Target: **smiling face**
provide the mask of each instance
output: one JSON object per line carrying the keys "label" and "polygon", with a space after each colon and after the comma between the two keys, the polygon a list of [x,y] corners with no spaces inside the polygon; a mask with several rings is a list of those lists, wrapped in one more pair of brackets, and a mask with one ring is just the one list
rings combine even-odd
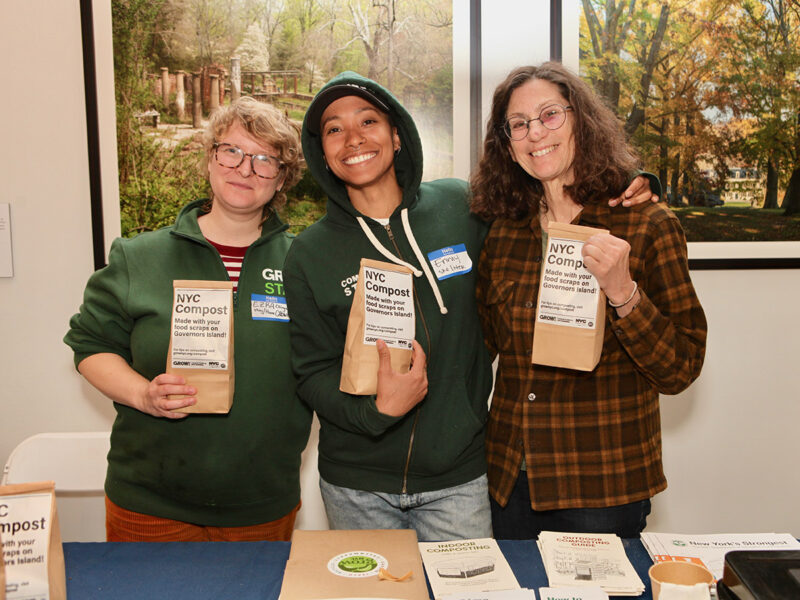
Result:
{"label": "smiling face", "polygon": [[[553,130],[546,129],[539,120],[530,122],[528,133],[522,140],[509,140],[509,147],[512,159],[516,162],[530,175],[545,184],[556,183],[563,185],[572,183],[573,177],[572,166],[575,155],[575,150],[573,130],[574,116],[573,112],[567,112],[565,122],[559,129]],[[542,79],[531,79],[512,92],[506,112],[506,118],[517,116],[527,119],[539,117],[543,108],[552,104],[569,105],[568,99],[564,98],[556,84]]]}
{"label": "smiling face", "polygon": [[[212,152],[208,162],[209,180],[213,193],[212,211],[224,211],[237,216],[250,216],[261,215],[264,206],[271,201],[276,191],[281,189],[284,179],[283,171],[275,179],[267,179],[257,176],[252,170],[251,158],[246,155],[240,165],[234,168],[221,166]],[[254,139],[239,123],[236,122],[216,141],[233,145],[250,154],[262,154],[270,156],[278,156],[278,151],[272,146]]]}
{"label": "smiling face", "polygon": [[329,169],[344,182],[348,189],[364,191],[386,185],[397,187],[394,166],[394,153],[401,145],[396,129],[391,126],[388,116],[366,100],[357,96],[345,96],[331,103],[322,114],[320,125],[323,152]]}

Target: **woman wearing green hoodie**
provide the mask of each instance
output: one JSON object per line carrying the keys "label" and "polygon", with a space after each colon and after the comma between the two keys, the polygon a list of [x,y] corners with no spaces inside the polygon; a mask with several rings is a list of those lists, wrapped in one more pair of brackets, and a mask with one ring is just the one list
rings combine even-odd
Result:
{"label": "woman wearing green hoodie", "polygon": [[[421,540],[442,540],[491,536],[484,442],[487,402],[492,386],[492,373],[477,314],[474,266],[488,228],[469,211],[467,182],[451,178],[422,183],[423,158],[420,139],[414,122],[403,106],[383,87],[350,71],[333,78],[317,95],[306,114],[301,138],[308,168],[328,195],[327,215],[298,236],[288,254],[284,274],[289,309],[292,359],[301,398],[317,412],[321,425],[319,447],[320,488],[331,528],[414,528]],[[401,375],[388,367],[388,349],[380,342],[376,343],[382,359],[376,396],[356,396],[339,391],[345,335],[360,263],[362,257],[408,265],[415,274],[416,339],[411,371]],[[434,259],[445,254],[451,257],[448,271],[437,269]]]}
{"label": "woman wearing green hoodie", "polygon": [[[90,276],[79,312],[72,317],[65,341],[73,350],[77,368],[87,381],[112,400],[117,414],[112,430],[106,482],[108,541],[219,541],[290,540],[300,502],[299,469],[311,422],[311,412],[297,400],[289,359],[288,318],[283,312],[281,269],[292,238],[275,211],[286,201],[285,191],[300,178],[302,162],[298,127],[273,106],[245,97],[215,112],[204,133],[205,166],[212,197],[193,201],[181,210],[174,225],[112,243],[108,266]],[[229,414],[185,414],[174,410],[195,404],[197,390],[180,375],[166,373],[173,300],[173,280],[234,281],[233,318],[236,392]]]}

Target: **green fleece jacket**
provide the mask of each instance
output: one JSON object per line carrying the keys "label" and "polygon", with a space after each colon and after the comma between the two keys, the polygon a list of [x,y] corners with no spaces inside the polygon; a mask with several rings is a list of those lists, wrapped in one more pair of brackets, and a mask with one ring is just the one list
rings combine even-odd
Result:
{"label": "green fleece jacket", "polygon": [[[321,476],[331,484],[356,489],[394,493],[438,490],[468,482],[486,472],[483,435],[492,380],[491,364],[484,345],[475,300],[476,264],[487,227],[469,212],[467,183],[452,178],[422,184],[422,149],[419,135],[409,114],[388,91],[369,80],[348,71],[326,84],[351,83],[365,86],[389,106],[392,123],[397,127],[403,148],[394,161],[404,198],[386,227],[365,216],[365,220],[381,245],[403,260],[421,268],[401,219],[401,211],[406,208],[411,232],[433,273],[448,313],[442,315],[430,282],[425,276],[415,278],[416,338],[427,355],[428,394],[423,401],[405,416],[397,418],[378,413],[374,396],[355,396],[338,391],[350,307],[362,257],[386,261],[362,231],[355,218],[361,214],[350,203],[345,186],[326,169],[320,141],[304,124],[302,138],[308,168],[328,194],[327,215],[298,236],[288,255],[284,270],[289,309],[293,364],[301,398],[317,412],[320,421],[319,468]],[[453,271],[436,270],[435,259],[456,254]]]}
{"label": "green fleece jacket", "polygon": [[[282,265],[293,237],[274,214],[263,224],[261,237],[250,246],[245,257],[234,301],[235,394],[231,411],[226,415],[192,414],[180,421],[154,417],[116,403],[117,416],[113,425],[105,490],[111,500],[124,508],[146,514],[209,526],[244,526],[271,521],[287,514],[300,500],[299,471],[301,453],[307,442],[311,418],[310,411],[298,400],[289,361],[288,324],[284,321],[260,320],[252,317],[251,305],[265,296],[283,297]],[[197,222],[202,200],[187,204],[172,227],[113,242],[108,266],[91,275],[80,311],[71,320],[65,342],[75,351],[75,364],[95,353],[116,353],[149,380],[166,370],[174,279],[228,280],[227,272],[218,253],[203,237]]]}

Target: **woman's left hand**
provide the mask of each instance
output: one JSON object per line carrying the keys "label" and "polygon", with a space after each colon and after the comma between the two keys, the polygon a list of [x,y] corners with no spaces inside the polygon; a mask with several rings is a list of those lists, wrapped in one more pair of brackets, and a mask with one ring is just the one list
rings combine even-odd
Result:
{"label": "woman's left hand", "polygon": [[[584,264],[589,272],[596,278],[600,287],[604,292],[611,303],[618,304],[625,302],[631,295],[635,286],[630,274],[629,263],[630,246],[627,241],[607,233],[600,233],[592,236],[584,243],[582,253]],[[624,308],[632,307],[635,303],[635,299],[631,298]],[[618,308],[618,315],[623,316]]]}
{"label": "woman's left hand", "polygon": [[655,203],[659,201],[659,197],[651,193],[649,179],[642,175],[635,177],[626,190],[619,197],[610,199],[608,203],[612,208],[621,202],[625,208],[649,201],[651,201]]}

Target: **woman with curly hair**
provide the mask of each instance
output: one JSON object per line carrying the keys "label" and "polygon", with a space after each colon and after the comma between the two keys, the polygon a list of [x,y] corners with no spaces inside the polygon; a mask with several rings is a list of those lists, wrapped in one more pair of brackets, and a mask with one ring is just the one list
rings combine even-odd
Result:
{"label": "woman with curly hair", "polygon": [[[495,91],[481,160],[471,180],[473,213],[493,222],[479,260],[477,297],[488,350],[500,359],[487,430],[488,472],[494,533],[497,538],[536,538],[541,530],[616,533],[625,537],[637,536],[645,526],[652,496],[667,487],[661,460],[659,393],[677,394],[699,376],[705,353],[706,321],[689,276],[685,239],[677,218],[664,205],[644,203],[627,210],[609,206],[608,199],[620,195],[639,162],[615,115],[581,79],[556,62],[513,70]],[[609,300],[600,363],[590,372],[530,364],[543,255],[550,223],[571,223],[609,230],[588,239],[582,248],[583,262]],[[657,194],[661,186],[652,178],[650,186]]]}
{"label": "woman with curly hair", "polygon": [[[204,134],[205,157],[203,163],[211,189],[210,200],[198,199],[183,208],[172,226],[113,242],[107,266],[90,276],[79,312],[72,319],[65,341],[74,350],[76,368],[95,387],[113,401],[117,416],[113,425],[105,486],[107,540],[112,541],[219,541],[290,540],[300,501],[299,470],[312,415],[297,399],[289,359],[289,338],[282,279],[283,263],[293,237],[275,211],[286,200],[284,191],[299,180],[303,163],[298,127],[273,106],[245,97],[214,112]],[[236,390],[229,414],[190,414],[174,411],[197,403],[196,391],[181,375],[165,373],[173,300],[173,280],[230,280],[234,282],[233,316]],[[263,304],[274,303],[273,310],[264,312]]]}

